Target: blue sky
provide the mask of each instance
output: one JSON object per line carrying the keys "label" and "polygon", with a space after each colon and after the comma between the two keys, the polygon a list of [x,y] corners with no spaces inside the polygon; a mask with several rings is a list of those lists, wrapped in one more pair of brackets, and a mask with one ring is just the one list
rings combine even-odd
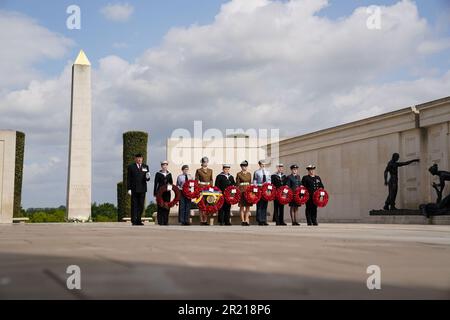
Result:
{"label": "blue sky", "polygon": [[[143,1],[106,1],[100,0],[58,1],[54,0],[28,1],[16,0],[12,1],[2,0],[0,4],[0,8],[19,12],[36,19],[38,23],[75,41],[76,45],[66,58],[71,59],[75,56],[80,48],[85,49],[93,65],[97,65],[98,59],[111,54],[117,55],[129,61],[133,60],[148,48],[159,45],[163,37],[170,28],[188,26],[195,24],[201,25],[211,23],[221,7],[228,0],[181,0],[159,1],[155,0]],[[375,5],[392,5],[399,1],[393,0],[329,0],[329,6],[323,9],[318,15],[332,19],[338,19],[350,15],[356,7]],[[443,13],[450,11],[450,0],[420,0],[415,1],[421,16],[434,25],[447,18]],[[134,11],[129,20],[122,23],[118,23],[105,19],[100,11],[106,4],[123,4],[128,3],[134,7]],[[82,21],[81,30],[70,30],[66,28],[66,20],[68,16],[65,9],[72,4],[78,5],[81,9]],[[58,74],[66,62],[66,59],[43,61],[40,67],[42,71],[48,74]],[[439,67],[443,64],[448,66],[448,59],[445,53],[437,56],[427,62],[432,66]],[[444,35],[450,36],[449,21],[442,31]],[[115,48],[114,44],[126,44],[126,47]],[[407,77],[407,73],[397,75]],[[395,73],[386,77],[396,77]]]}
{"label": "blue sky", "polygon": [[[116,183],[121,180],[122,133],[131,130],[146,130],[150,136],[148,162],[152,173],[158,170],[159,162],[166,158],[165,142],[177,128],[192,130],[194,121],[203,120],[203,129],[279,129],[282,137],[298,135],[410,106],[450,95],[450,0],[374,0],[370,1],[332,0],[303,0],[281,1],[260,0],[82,1],[0,1],[0,129],[14,129],[26,132],[23,207],[58,206],[65,203],[67,167],[71,66],[80,49],[84,50],[92,63],[93,115],[93,201],[116,203]],[[67,7],[74,4],[81,8],[81,30],[66,29]],[[381,6],[381,29],[369,30],[366,25],[368,17],[366,10],[371,5]]]}

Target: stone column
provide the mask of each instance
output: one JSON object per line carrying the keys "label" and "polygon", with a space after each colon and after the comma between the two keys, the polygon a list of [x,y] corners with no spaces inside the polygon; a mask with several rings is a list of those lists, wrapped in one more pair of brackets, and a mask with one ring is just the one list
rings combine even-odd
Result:
{"label": "stone column", "polygon": [[67,217],[69,221],[85,221],[89,220],[91,213],[91,144],[92,140],[91,129],[91,71],[90,63],[83,51],[81,50],[72,67],[72,84],[71,107],[70,134],[67,194]]}
{"label": "stone column", "polygon": [[0,223],[13,223],[14,199],[15,166],[16,142],[16,131],[8,130],[2,130],[0,133]]}

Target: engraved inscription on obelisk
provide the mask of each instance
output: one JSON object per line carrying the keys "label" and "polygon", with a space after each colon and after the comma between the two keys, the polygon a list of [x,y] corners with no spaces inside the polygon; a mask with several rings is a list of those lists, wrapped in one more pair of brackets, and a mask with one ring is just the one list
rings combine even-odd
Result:
{"label": "engraved inscription on obelisk", "polygon": [[68,168],[67,203],[67,217],[69,221],[78,220],[85,221],[89,220],[91,213],[91,144],[92,140],[91,129],[91,68],[90,63],[83,51],[81,50],[72,67],[72,86],[71,103],[70,134]]}

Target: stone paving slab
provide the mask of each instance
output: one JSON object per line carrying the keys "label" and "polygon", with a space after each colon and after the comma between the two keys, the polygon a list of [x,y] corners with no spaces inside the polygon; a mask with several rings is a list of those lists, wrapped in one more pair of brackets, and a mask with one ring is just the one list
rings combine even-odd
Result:
{"label": "stone paving slab", "polygon": [[[265,227],[219,226],[165,226],[148,225],[141,227],[133,227],[126,223],[87,223],[83,224],[13,224],[0,225],[0,299],[403,299],[450,299],[450,226],[424,225],[322,224],[318,227],[272,226]],[[378,265],[381,269],[381,290],[368,290],[366,284],[367,276],[366,270],[369,265]],[[81,290],[68,290],[66,284],[68,265],[78,265],[81,269]]]}

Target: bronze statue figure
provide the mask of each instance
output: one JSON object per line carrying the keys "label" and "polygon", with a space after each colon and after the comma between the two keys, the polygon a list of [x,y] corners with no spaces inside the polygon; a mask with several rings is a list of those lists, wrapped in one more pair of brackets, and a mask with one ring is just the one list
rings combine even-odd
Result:
{"label": "bronze statue figure", "polygon": [[439,185],[434,182],[432,184],[433,188],[435,189],[437,194],[437,198],[436,203],[438,207],[438,209],[446,208],[450,207],[450,195],[446,196],[443,200],[442,198],[442,194],[445,187],[445,185],[446,181],[450,181],[450,172],[446,171],[442,171],[438,170],[438,166],[439,165],[435,164],[429,168],[429,172],[434,176],[438,176],[439,178]]}
{"label": "bronze statue figure", "polygon": [[436,203],[423,204],[419,206],[421,213],[428,217],[439,215],[450,215],[450,194],[443,199],[442,199],[446,181],[450,181],[450,172],[446,171],[440,171],[437,164],[433,164],[428,170],[433,176],[439,176],[439,183],[432,182],[432,186],[435,190],[437,195]]}
{"label": "bronze statue figure", "polygon": [[[419,162],[419,159],[416,159],[404,162],[400,162],[398,161],[400,157],[398,153],[394,153],[391,160],[388,163],[384,172],[384,177],[385,185],[388,186],[388,195],[383,208],[385,210],[398,210],[395,206],[395,202],[397,194],[398,188],[398,168],[404,166],[408,165],[414,162]],[[390,177],[388,181],[388,173]]]}

